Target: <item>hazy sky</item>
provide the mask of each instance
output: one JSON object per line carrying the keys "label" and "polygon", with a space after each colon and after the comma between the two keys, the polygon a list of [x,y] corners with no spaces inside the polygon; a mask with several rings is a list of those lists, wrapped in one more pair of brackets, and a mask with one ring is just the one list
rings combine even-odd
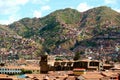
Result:
{"label": "hazy sky", "polygon": [[50,13],[56,10],[61,9],[67,8],[69,7],[75,9],[76,9],[81,12],[85,11],[91,8],[101,6],[106,6],[110,7],[115,10],[119,12],[120,12],[120,0],[0,0],[0,24],[9,24],[22,18],[27,17],[34,18],[32,17],[37,17],[37,18],[45,16]]}

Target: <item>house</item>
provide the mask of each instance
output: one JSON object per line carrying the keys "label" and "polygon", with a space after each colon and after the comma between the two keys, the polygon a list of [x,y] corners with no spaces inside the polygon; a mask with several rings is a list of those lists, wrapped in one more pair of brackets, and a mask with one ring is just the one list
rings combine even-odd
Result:
{"label": "house", "polygon": [[20,74],[22,72],[21,69],[22,68],[10,66],[8,67],[0,67],[0,74]]}
{"label": "house", "polygon": [[96,60],[91,60],[88,59],[84,60],[79,60],[74,62],[73,68],[83,68],[87,70],[98,70],[102,69],[102,65],[100,61]]}
{"label": "house", "polygon": [[[83,74],[78,77],[79,80],[101,80],[101,78],[105,77],[98,72],[88,72],[85,74]],[[106,79],[105,78],[105,80],[106,80]]]}

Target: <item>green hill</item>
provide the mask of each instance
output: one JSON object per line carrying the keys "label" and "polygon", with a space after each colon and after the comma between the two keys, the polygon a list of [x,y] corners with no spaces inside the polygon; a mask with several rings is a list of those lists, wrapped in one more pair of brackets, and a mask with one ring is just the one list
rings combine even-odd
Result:
{"label": "green hill", "polygon": [[[72,51],[79,49],[78,47],[82,47],[83,46],[87,48],[87,47],[91,47],[95,48],[96,46],[100,48],[100,44],[97,43],[97,40],[95,43],[96,38],[100,41],[98,38],[100,35],[103,39],[105,36],[105,35],[109,35],[110,38],[112,34],[116,34],[118,35],[120,31],[120,13],[117,12],[113,10],[109,7],[103,6],[100,7],[97,7],[81,13],[74,9],[67,8],[65,9],[58,10],[42,18],[24,18],[9,25],[10,30],[14,31],[17,34],[23,37],[24,38],[31,39],[37,43],[38,45],[42,45],[42,49],[50,53],[55,51],[56,49],[61,48]],[[117,42],[115,39],[114,42]],[[117,33],[114,33],[115,32]]]}

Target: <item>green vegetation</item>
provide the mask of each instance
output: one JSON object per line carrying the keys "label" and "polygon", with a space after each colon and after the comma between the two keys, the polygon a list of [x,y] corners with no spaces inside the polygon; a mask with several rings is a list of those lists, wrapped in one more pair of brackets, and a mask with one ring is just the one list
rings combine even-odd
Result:
{"label": "green vegetation", "polygon": [[81,55],[85,53],[82,51],[78,52],[76,52],[74,58],[74,60],[78,60],[81,59]]}
{"label": "green vegetation", "polygon": [[21,74],[32,74],[32,71],[30,70],[26,70],[22,69],[21,72],[22,70]]}
{"label": "green vegetation", "polygon": [[[77,48],[78,46],[95,47],[99,45],[94,41],[92,41],[93,39],[94,38],[98,36],[104,36],[104,34],[111,34],[112,31],[120,32],[120,13],[117,12],[108,7],[104,6],[102,6],[100,7],[94,8],[82,13],[81,13],[74,9],[70,9],[70,8],[58,10],[42,18],[24,18],[11,24],[7,26],[0,25],[0,44],[1,44],[0,48],[4,48],[6,52],[12,49],[18,50],[19,56],[23,55],[25,53],[29,53],[25,55],[30,55],[26,57],[28,57],[32,55],[35,56],[39,56],[39,55],[44,53],[45,51],[49,53],[54,52],[54,50],[60,46],[62,48],[69,50],[73,50]],[[13,36],[19,36],[22,38],[16,38]],[[24,42],[25,40],[25,44]]]}

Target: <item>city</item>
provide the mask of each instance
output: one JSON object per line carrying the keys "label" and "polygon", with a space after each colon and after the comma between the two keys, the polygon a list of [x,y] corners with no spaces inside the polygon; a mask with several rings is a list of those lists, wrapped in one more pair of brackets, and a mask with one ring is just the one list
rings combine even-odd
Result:
{"label": "city", "polygon": [[0,80],[120,80],[120,4],[119,6],[120,0],[56,0],[58,1],[52,0],[0,0]]}

